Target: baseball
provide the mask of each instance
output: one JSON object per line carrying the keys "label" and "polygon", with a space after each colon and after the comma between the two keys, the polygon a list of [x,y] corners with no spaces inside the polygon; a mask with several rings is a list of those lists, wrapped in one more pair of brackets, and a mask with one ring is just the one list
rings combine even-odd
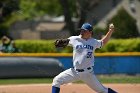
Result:
{"label": "baseball", "polygon": [[109,26],[110,28],[114,28],[114,26],[112,22]]}

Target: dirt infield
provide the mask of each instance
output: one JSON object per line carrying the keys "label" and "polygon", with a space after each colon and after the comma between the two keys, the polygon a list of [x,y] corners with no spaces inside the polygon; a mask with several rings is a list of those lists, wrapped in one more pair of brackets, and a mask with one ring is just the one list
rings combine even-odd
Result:
{"label": "dirt infield", "polygon": [[[0,85],[0,93],[51,93],[51,85],[49,84],[28,84],[24,85]],[[140,84],[104,84],[104,86],[112,88],[116,90],[117,91],[119,92],[117,93],[140,93]],[[61,93],[96,93],[90,89],[87,85],[83,84],[69,84],[61,86]]]}

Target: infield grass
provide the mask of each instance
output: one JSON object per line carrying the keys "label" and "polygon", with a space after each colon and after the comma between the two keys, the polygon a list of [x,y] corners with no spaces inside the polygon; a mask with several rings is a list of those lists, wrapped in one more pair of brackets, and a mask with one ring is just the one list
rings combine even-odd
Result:
{"label": "infield grass", "polygon": [[[109,76],[99,75],[101,76],[97,76],[97,77],[101,83],[136,83],[136,84],[140,83],[140,76],[116,76],[118,75],[113,76]],[[0,79],[0,85],[4,85],[15,84],[39,84],[52,83],[53,79],[54,78],[26,78],[22,79],[20,78],[18,79]],[[82,81],[76,81],[78,82],[73,82],[76,83],[82,83]]]}

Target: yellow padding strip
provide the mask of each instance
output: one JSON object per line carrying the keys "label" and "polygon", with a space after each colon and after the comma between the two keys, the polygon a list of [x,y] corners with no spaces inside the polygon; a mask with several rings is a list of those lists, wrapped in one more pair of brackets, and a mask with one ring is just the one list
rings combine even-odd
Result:
{"label": "yellow padding strip", "polygon": [[140,52],[126,52],[124,53],[95,53],[95,56],[140,56]]}
{"label": "yellow padding strip", "polygon": [[42,56],[45,57],[43,56],[48,57],[62,57],[60,56],[65,57],[69,56],[68,57],[70,56],[71,58],[72,54],[70,53],[2,53],[4,54],[0,54],[0,57],[11,56],[16,56],[21,57],[19,56],[23,57],[21,56],[31,57],[29,56],[35,57]]}
{"label": "yellow padding strip", "polygon": [[[11,56],[16,57],[21,57],[25,56],[26,57],[31,57],[29,56],[34,57],[40,57],[38,56],[45,57],[72,57],[72,53],[0,53],[0,57],[4,57],[8,56],[13,57]],[[125,53],[95,53],[95,56],[140,56],[140,52],[127,52]]]}

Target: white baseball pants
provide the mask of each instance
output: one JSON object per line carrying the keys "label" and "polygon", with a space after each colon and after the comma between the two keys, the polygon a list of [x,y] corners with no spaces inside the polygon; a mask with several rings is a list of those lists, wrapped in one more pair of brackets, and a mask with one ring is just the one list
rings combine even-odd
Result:
{"label": "white baseball pants", "polygon": [[53,81],[52,86],[59,87],[60,89],[60,85],[72,82],[79,80],[81,80],[86,83],[89,87],[98,93],[108,93],[108,88],[105,88],[98,80],[95,75],[93,71],[93,68],[89,70],[85,70],[84,72],[78,72],[73,68],[69,68],[71,69],[66,70],[63,72],[62,72],[53,79]]}

